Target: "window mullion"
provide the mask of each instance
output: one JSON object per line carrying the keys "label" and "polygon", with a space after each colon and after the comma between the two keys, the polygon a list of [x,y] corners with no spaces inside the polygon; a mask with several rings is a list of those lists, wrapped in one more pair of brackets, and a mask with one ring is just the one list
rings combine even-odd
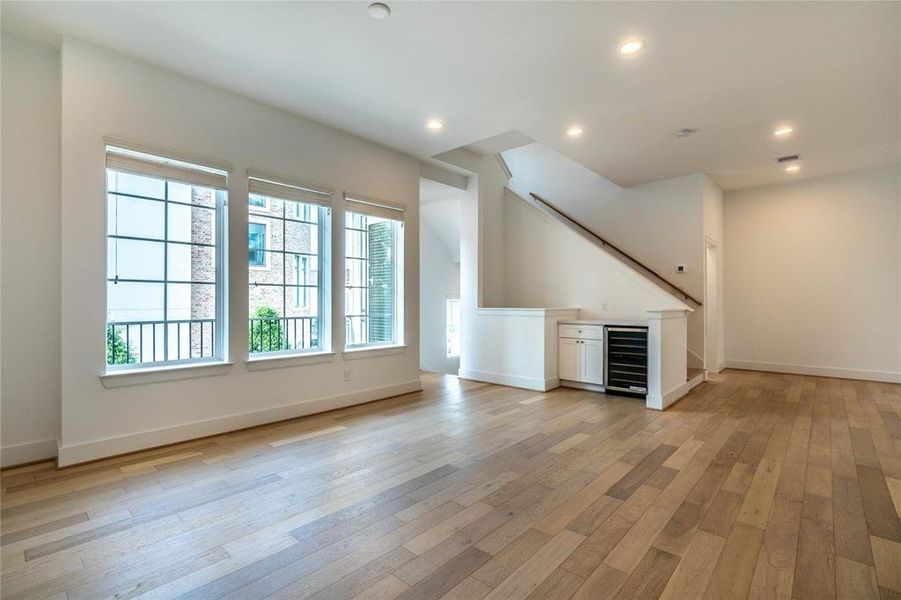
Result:
{"label": "window mullion", "polygon": [[281,295],[282,303],[282,315],[285,325],[285,345],[287,345],[288,336],[287,303],[286,297],[287,291],[286,285],[287,277],[287,254],[286,250],[287,246],[287,242],[286,219],[285,221],[287,201],[282,199],[281,203],[282,239],[282,291]]}
{"label": "window mullion", "polygon": [[[116,220],[107,227],[107,239],[112,241],[107,303],[107,368],[132,365],[141,367],[183,363],[214,358],[221,354],[217,349],[225,340],[223,333],[224,296],[222,292],[227,270],[223,263],[222,242],[226,239],[222,211],[225,204],[226,187],[202,185],[169,178],[163,173],[122,173],[108,165],[106,193],[110,219]],[[191,323],[199,324],[202,347],[198,357],[193,356],[191,343],[186,357],[181,356],[181,324],[187,325],[190,339]],[[201,248],[213,248],[215,266],[208,264],[207,251]],[[206,207],[203,197],[211,192],[216,202]],[[216,274],[208,280],[202,274],[212,266]],[[218,242],[208,243],[197,241],[212,234]],[[186,302],[188,314],[186,319],[177,319]],[[143,342],[147,334],[152,347],[148,353]],[[189,237],[187,241],[173,240],[172,235]],[[211,309],[216,311],[213,319],[204,318]],[[123,334],[117,335],[117,323],[122,323]],[[225,186],[226,172],[217,172]],[[122,240],[129,240],[122,256]],[[210,340],[206,339],[206,326],[210,326]],[[176,336],[176,347],[172,349],[173,332]],[[173,258],[174,270],[170,270],[170,254]],[[169,314],[170,305],[175,306],[175,313]],[[135,200],[123,204],[128,197]],[[113,288],[115,283],[126,287]]]}
{"label": "window mullion", "polygon": [[169,358],[168,331],[168,242],[169,237],[168,226],[168,214],[169,204],[168,200],[169,194],[169,181],[164,181],[164,214],[163,221],[164,233],[163,237],[164,241],[163,256],[163,320],[163,342],[164,346],[163,351],[163,360],[168,362]]}

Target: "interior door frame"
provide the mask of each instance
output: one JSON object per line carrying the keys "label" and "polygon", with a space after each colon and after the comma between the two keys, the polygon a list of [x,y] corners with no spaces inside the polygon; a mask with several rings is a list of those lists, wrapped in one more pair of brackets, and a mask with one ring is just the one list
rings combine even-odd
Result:
{"label": "interior door frame", "polygon": [[[721,342],[723,337],[721,329],[722,319],[722,287],[720,263],[722,261],[719,242],[713,238],[705,235],[704,254],[704,362],[707,373],[718,373],[721,369],[724,353]],[[708,292],[709,288],[708,274],[710,269],[709,258],[711,249],[715,257],[714,271],[715,275],[715,301],[711,302]],[[711,322],[715,328],[715,338],[716,356],[712,356],[712,349],[710,345],[710,336]],[[710,310],[715,307],[715,311]]]}

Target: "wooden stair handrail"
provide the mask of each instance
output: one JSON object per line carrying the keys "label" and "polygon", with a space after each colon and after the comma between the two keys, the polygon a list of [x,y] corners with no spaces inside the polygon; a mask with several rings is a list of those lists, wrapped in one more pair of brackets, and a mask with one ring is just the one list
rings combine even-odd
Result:
{"label": "wooden stair handrail", "polygon": [[691,301],[698,306],[703,306],[703,303],[689,294],[684,289],[669,281],[654,270],[616,246],[565,213],[548,201],[535,193],[529,193],[535,200],[601,244],[602,247],[611,249],[619,255],[648,273],[671,289],[676,291],[686,299]]}

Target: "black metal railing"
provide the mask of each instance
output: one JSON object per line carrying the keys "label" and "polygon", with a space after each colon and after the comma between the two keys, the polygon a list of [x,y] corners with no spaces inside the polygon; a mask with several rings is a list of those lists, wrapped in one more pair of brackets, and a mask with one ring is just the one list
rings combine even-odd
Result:
{"label": "black metal railing", "polygon": [[[107,321],[106,335],[107,365],[139,364],[214,357],[216,353],[216,321],[212,319],[194,319],[188,320],[153,321]],[[319,332],[318,317],[275,317],[251,317],[247,327],[250,353],[315,349],[319,347]]]}
{"label": "black metal railing", "polygon": [[249,337],[249,351],[253,353],[294,350],[304,350],[315,349],[319,347],[319,334],[318,317],[307,316],[301,317],[288,317],[250,317],[248,331]]}
{"label": "black metal railing", "polygon": [[148,363],[214,357],[216,352],[216,323],[214,319],[191,319],[187,320],[153,321],[115,321],[107,322],[106,340],[107,344],[107,365]]}

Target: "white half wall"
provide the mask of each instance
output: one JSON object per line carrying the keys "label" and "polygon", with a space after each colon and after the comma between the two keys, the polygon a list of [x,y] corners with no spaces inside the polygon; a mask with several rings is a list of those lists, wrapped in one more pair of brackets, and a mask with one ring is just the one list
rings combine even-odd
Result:
{"label": "white half wall", "polygon": [[0,378],[1,464],[6,466],[55,456],[60,423],[60,230],[59,176],[60,118],[59,52],[54,48],[34,43],[4,32],[0,52],[2,56],[2,207],[2,279],[0,285],[2,296],[2,374]]}
{"label": "white half wall", "polygon": [[474,319],[480,343],[464,354],[465,360],[460,369],[459,376],[463,378],[540,391],[547,391],[560,385],[557,375],[557,339],[558,321],[577,318],[580,312],[574,308],[480,308],[469,318]]}
{"label": "white half wall", "polygon": [[725,255],[725,342],[727,366],[778,371],[901,382],[901,168],[894,166],[730,192],[725,195],[725,236],[729,247]]}
{"label": "white half wall", "polygon": [[[62,48],[62,125],[61,174],[62,190],[62,442],[59,461],[64,464],[230,429],[370,400],[419,388],[419,161],[385,147],[86,43],[66,38]],[[229,163],[229,344],[232,364],[222,375],[106,390],[98,376],[104,369],[105,242],[104,135]],[[249,168],[328,186],[334,190],[333,226],[332,314],[343,315],[343,191],[388,200],[405,206],[404,322],[406,347],[397,352],[364,355],[351,360],[342,356],[344,328],[343,319],[333,319],[332,342],[336,355],[321,363],[250,372],[245,365],[247,341],[247,247],[246,172]],[[344,369],[350,369],[350,381],[344,381]]]}
{"label": "white half wall", "polygon": [[679,310],[648,311],[648,393],[646,399],[646,407],[654,409],[663,410],[685,395],[692,387],[691,382],[686,380],[687,364],[687,357],[684,351],[687,337],[687,329],[686,312]]}

